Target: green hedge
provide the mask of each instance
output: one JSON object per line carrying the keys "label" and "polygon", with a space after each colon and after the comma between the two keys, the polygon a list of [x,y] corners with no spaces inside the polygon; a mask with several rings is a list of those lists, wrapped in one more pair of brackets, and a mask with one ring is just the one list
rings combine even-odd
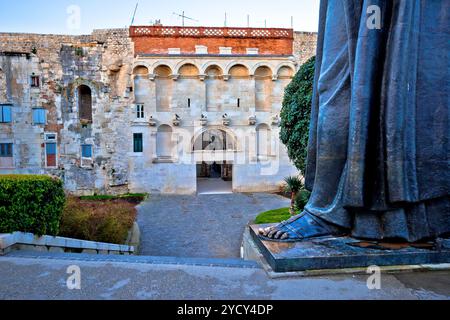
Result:
{"label": "green hedge", "polygon": [[281,114],[280,135],[280,139],[287,148],[289,157],[297,168],[304,174],[306,170],[307,151],[308,145],[311,111],[313,92],[313,88],[315,69],[315,56],[306,62],[300,69],[290,84],[286,87]]}
{"label": "green hedge", "polygon": [[35,175],[0,175],[0,233],[9,233],[17,231],[28,232],[38,235],[57,235],[59,231],[59,225],[65,201],[65,195],[62,180],[47,176]]}

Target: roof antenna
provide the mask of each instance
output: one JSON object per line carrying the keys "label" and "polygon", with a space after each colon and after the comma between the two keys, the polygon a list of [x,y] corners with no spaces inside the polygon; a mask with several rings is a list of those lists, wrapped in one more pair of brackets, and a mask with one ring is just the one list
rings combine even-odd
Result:
{"label": "roof antenna", "polygon": [[191,20],[192,21],[199,22],[199,21],[189,17],[185,16],[185,11],[183,11],[182,14],[180,14],[173,12],[173,16],[174,15],[178,16],[182,18],[182,25],[184,28],[185,24],[185,19]]}
{"label": "roof antenna", "polygon": [[137,11],[138,7],[138,3],[137,1],[136,5],[132,19],[131,24],[131,26],[133,26],[135,19],[135,18]]}
{"label": "roof antenna", "polygon": [[224,27],[227,27],[227,14],[225,11],[225,16]]}

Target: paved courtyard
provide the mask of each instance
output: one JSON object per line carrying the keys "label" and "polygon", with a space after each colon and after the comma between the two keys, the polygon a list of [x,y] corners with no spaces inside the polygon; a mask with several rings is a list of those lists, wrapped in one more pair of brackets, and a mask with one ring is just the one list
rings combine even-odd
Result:
{"label": "paved courtyard", "polygon": [[217,195],[179,196],[152,195],[149,200],[138,207],[138,222],[141,229],[141,250],[140,254],[154,256],[217,258],[239,258],[242,238],[246,225],[260,213],[265,211],[289,206],[289,200],[280,196],[271,194],[221,194]]}
{"label": "paved courtyard", "polygon": [[[251,300],[302,299],[314,300],[319,299],[403,299],[407,300],[426,299],[450,299],[450,272],[444,271],[400,274],[396,275],[382,274],[380,290],[369,290],[366,285],[368,276],[364,275],[348,275],[321,277],[269,279],[263,269],[241,268],[233,268],[216,266],[168,265],[160,264],[132,263],[71,260],[63,258],[36,258],[26,257],[25,253],[19,253],[25,257],[19,257],[14,254],[0,258],[0,299],[47,299],[52,300],[107,299],[183,299],[192,300],[215,299],[247,299]],[[72,265],[79,266],[81,274],[81,290],[68,290],[66,283],[68,278],[67,268]]]}

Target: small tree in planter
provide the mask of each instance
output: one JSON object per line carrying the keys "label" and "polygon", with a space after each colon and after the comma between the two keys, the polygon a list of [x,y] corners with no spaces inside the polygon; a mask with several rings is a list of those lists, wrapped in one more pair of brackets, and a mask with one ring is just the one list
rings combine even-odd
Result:
{"label": "small tree in planter", "polygon": [[295,215],[295,201],[297,197],[297,195],[303,188],[303,184],[300,178],[296,176],[292,176],[285,178],[286,186],[286,191],[291,193],[291,198],[290,213],[291,215]]}

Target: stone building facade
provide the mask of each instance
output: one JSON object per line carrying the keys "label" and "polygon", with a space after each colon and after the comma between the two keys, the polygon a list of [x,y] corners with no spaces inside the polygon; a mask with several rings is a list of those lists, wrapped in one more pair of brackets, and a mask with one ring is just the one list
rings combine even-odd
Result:
{"label": "stone building facade", "polygon": [[193,28],[152,26],[123,29],[95,30],[91,35],[77,36],[0,33],[0,174],[17,173],[52,174],[62,178],[68,191],[78,194],[139,192],[190,194],[197,192],[198,179],[214,177],[230,181],[234,192],[252,192],[276,190],[285,176],[297,173],[279,140],[279,117],[284,89],[300,65],[315,53],[315,34],[296,33],[288,29]]}

